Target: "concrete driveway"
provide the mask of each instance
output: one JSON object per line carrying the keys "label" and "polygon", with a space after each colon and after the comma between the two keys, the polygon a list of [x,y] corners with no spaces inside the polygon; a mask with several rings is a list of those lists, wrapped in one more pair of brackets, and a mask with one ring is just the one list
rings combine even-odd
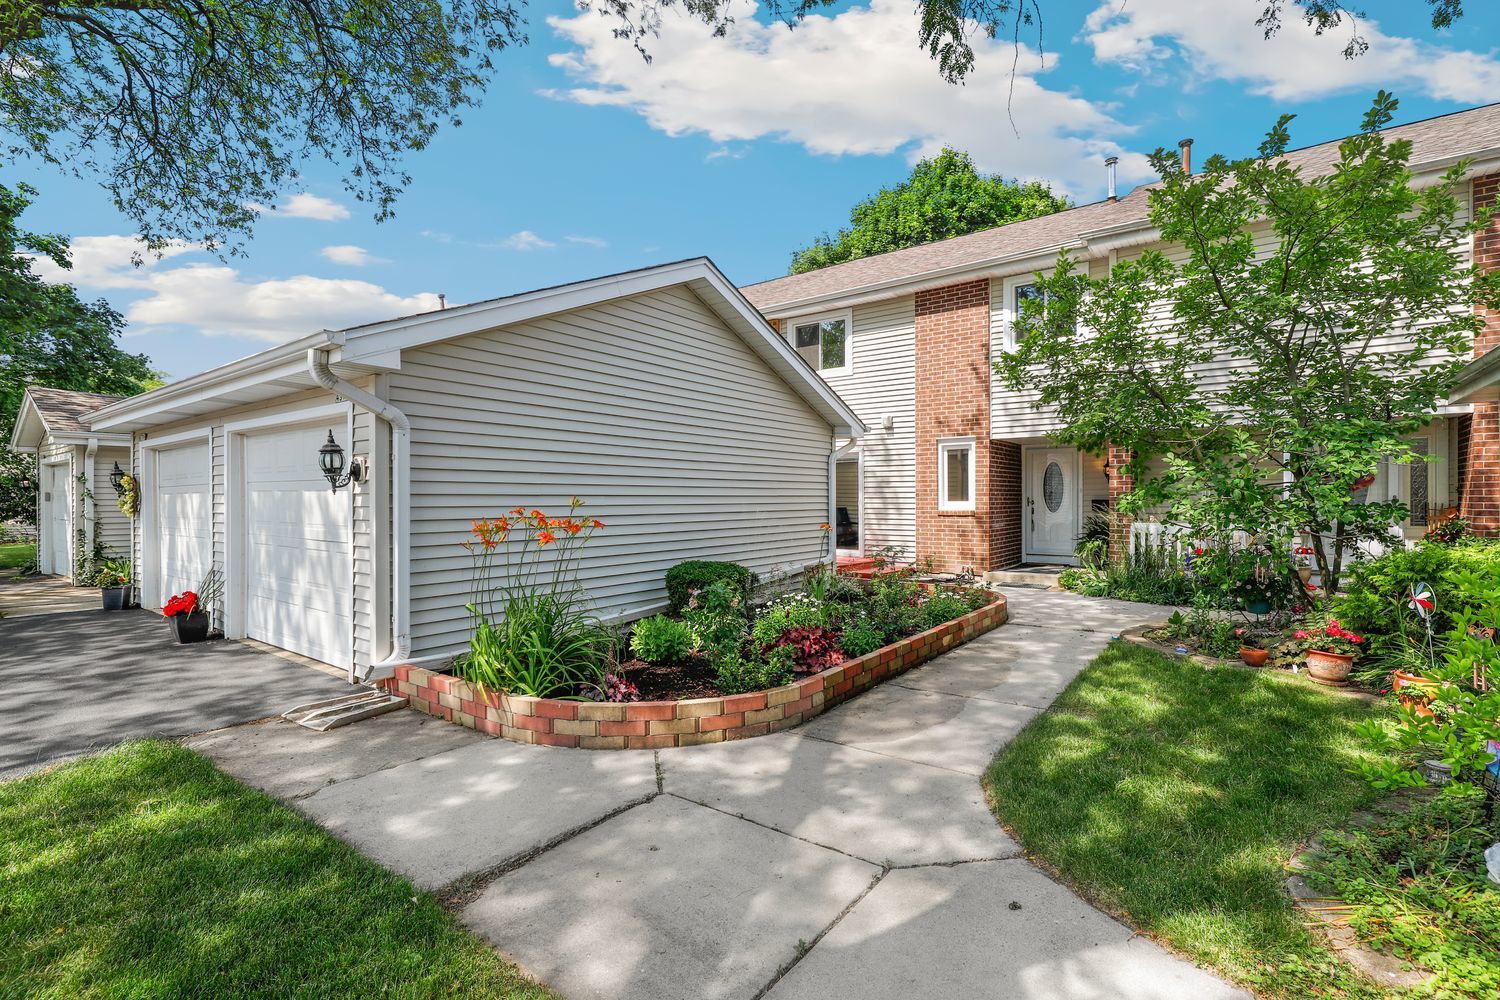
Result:
{"label": "concrete driveway", "polygon": [[175,645],[167,623],[157,614],[140,610],[120,612],[87,611],[0,619],[0,781],[49,762],[105,747],[131,737],[186,735],[276,715],[295,704],[352,693],[345,681],[240,643],[222,641],[186,646]]}

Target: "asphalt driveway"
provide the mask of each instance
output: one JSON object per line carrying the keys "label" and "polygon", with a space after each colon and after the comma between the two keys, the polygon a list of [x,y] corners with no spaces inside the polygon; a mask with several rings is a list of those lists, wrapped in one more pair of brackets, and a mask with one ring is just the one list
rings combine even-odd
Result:
{"label": "asphalt driveway", "polygon": [[101,748],[131,737],[187,735],[276,715],[296,704],[354,692],[340,679],[239,643],[222,641],[184,646],[175,645],[167,623],[156,613],[136,610],[123,612],[90,611],[0,619],[0,781],[52,761]]}

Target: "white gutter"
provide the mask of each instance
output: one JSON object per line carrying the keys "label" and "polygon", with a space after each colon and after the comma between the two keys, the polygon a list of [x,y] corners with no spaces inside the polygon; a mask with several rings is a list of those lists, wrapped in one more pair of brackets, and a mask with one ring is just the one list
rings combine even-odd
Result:
{"label": "white gutter", "polygon": [[307,352],[307,367],[313,378],[323,386],[388,423],[392,434],[392,482],[391,556],[392,586],[391,603],[393,636],[391,652],[383,659],[373,663],[359,680],[373,681],[392,676],[395,667],[409,662],[411,648],[410,627],[410,573],[409,558],[410,520],[410,420],[399,409],[337,376],[329,367],[327,348],[310,348]]}
{"label": "white gutter", "polygon": [[[88,548],[85,556],[91,556],[95,539],[95,528],[96,512],[94,498],[95,470],[95,456],[100,443],[95,436],[87,439],[85,458],[83,511],[84,523],[84,543]],[[75,576],[80,563],[79,556],[75,552],[73,566]],[[95,570],[91,558],[87,564],[89,569]],[[80,582],[75,579],[75,585]]]}

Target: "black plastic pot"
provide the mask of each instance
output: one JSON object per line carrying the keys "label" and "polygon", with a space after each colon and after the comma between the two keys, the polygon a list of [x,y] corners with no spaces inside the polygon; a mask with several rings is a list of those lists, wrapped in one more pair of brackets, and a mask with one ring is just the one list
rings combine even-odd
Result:
{"label": "black plastic pot", "polygon": [[117,587],[115,588],[101,588],[102,609],[106,611],[115,611],[125,609],[127,587]]}
{"label": "black plastic pot", "polygon": [[208,636],[210,620],[208,614],[204,612],[196,611],[191,613],[174,615],[168,618],[176,640],[180,644],[203,642]]}

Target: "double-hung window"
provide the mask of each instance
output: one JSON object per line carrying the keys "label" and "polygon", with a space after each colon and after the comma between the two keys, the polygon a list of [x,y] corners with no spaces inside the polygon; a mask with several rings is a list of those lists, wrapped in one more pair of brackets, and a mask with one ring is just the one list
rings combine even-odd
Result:
{"label": "double-hung window", "polygon": [[825,375],[848,373],[851,368],[850,317],[847,313],[796,320],[791,323],[791,342],[798,354],[814,369]]}
{"label": "double-hung window", "polygon": [[1004,345],[1007,350],[1014,349],[1021,338],[1018,325],[1023,313],[1023,303],[1038,302],[1045,308],[1051,298],[1043,287],[1031,280],[1016,280],[1007,283],[1007,319]]}
{"label": "double-hung window", "polygon": [[938,507],[940,511],[975,511],[975,442],[973,438],[955,438],[938,440]]}

